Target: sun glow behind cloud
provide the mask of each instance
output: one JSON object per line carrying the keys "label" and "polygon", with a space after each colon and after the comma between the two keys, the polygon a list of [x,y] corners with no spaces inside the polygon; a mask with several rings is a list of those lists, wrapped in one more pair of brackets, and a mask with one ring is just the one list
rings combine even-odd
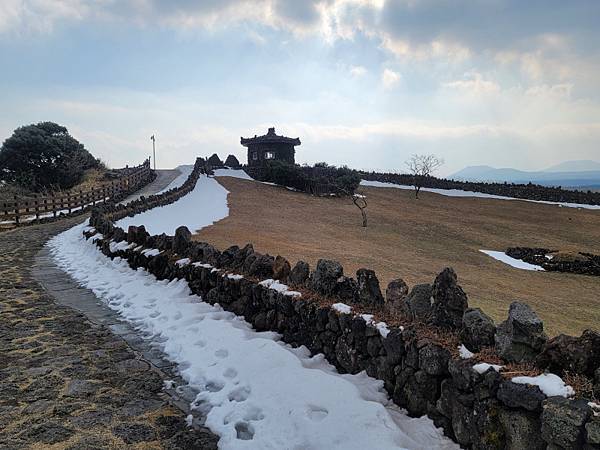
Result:
{"label": "sun glow behind cloud", "polygon": [[447,3],[409,0],[209,0],[197,3],[187,0],[6,0],[0,3],[0,56],[6,67],[0,75],[3,109],[0,113],[0,133],[7,138],[16,126],[41,120],[60,120],[81,137],[90,149],[111,164],[125,164],[146,155],[149,134],[158,134],[165,165],[174,165],[211,152],[244,154],[238,143],[239,135],[261,133],[270,125],[304,138],[297,157],[302,161],[350,162],[366,169],[372,161],[393,166],[414,151],[434,152],[446,159],[448,172],[469,164],[511,165],[523,168],[540,168],[564,159],[564,148],[570,149],[569,159],[597,159],[600,130],[599,50],[593,45],[600,37],[592,19],[600,13],[599,3],[590,1],[561,2],[550,0],[542,7],[508,0]]}

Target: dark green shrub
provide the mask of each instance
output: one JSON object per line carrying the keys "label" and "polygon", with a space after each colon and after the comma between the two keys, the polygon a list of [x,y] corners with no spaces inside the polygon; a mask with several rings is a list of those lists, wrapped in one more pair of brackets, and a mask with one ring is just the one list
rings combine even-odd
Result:
{"label": "dark green shrub", "polygon": [[6,182],[17,183],[26,188],[36,191],[52,188],[70,188],[82,180],[85,170],[104,167],[100,161],[92,156],[80,143],[69,134],[67,128],[52,122],[43,122],[33,125],[24,126],[15,130],[12,136],[5,140],[0,150],[0,178]]}

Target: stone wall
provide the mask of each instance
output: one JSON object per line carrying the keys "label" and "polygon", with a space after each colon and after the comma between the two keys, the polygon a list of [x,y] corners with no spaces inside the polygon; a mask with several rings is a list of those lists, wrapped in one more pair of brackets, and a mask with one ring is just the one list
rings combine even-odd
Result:
{"label": "stone wall", "polygon": [[[143,227],[130,227],[126,233],[111,222],[125,215],[172,202],[193,188],[201,169],[199,162],[186,184],[179,189],[136,202],[129,207],[104,207],[93,211],[86,237],[101,233],[95,242],[108,257],[121,256],[133,268],[143,267],[160,279],[186,278],[193,292],[211,304],[218,303],[225,309],[241,315],[257,329],[278,331],[286,343],[296,346],[304,345],[314,353],[321,353],[342,373],[364,372],[381,380],[393,400],[414,416],[427,415],[451,437],[464,447],[479,449],[543,449],[600,448],[600,415],[590,404],[590,399],[570,399],[546,396],[539,387],[512,382],[508,373],[499,373],[492,367],[474,365],[491,357],[508,365],[507,371],[521,371],[525,362],[531,370],[549,369],[559,375],[575,374],[590,383],[589,395],[600,395],[600,334],[587,330],[580,338],[561,336],[548,340],[538,317],[523,303],[512,303],[507,320],[498,326],[479,309],[468,309],[468,301],[452,269],[446,269],[429,285],[417,285],[411,291],[401,279],[394,280],[383,295],[373,270],[360,269],[354,278],[344,274],[343,267],[335,261],[320,260],[314,270],[301,260],[293,268],[286,259],[257,253],[250,244],[242,248],[234,246],[221,252],[209,244],[191,241],[191,232],[181,226],[174,236],[150,236]],[[468,359],[459,356],[457,349],[459,339],[472,350],[481,352]],[[131,244],[126,250],[111,252],[110,243],[125,240]],[[355,314],[349,307],[356,311],[375,313],[375,317]],[[151,257],[143,248],[158,249],[159,253]]]}
{"label": "stone wall", "polygon": [[[456,189],[531,200],[574,203],[596,205],[600,205],[600,192],[568,190],[557,187],[550,187],[533,184],[493,183],[457,181],[432,177],[425,177],[422,182],[422,187],[444,189]],[[370,172],[360,172],[362,178],[366,180],[392,183],[403,185],[412,185],[414,181],[414,176],[407,174],[381,173]]]}
{"label": "stone wall", "polygon": [[584,252],[563,252],[542,248],[518,247],[512,247],[507,249],[505,253],[510,257],[543,267],[547,271],[554,271],[572,273],[595,276],[600,276],[600,255],[596,255]]}

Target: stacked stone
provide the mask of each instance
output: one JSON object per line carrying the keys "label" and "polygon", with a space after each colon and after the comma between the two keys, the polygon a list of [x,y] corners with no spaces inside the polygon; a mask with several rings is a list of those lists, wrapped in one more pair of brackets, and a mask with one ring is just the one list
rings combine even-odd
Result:
{"label": "stacked stone", "polygon": [[[218,303],[225,309],[242,316],[258,330],[278,331],[286,342],[295,346],[304,345],[314,353],[321,353],[342,373],[365,373],[381,380],[394,401],[414,416],[427,415],[451,437],[464,447],[477,449],[564,448],[600,448],[600,420],[587,401],[555,397],[547,398],[538,387],[513,383],[491,368],[485,374],[473,370],[474,360],[455,358],[451,350],[436,340],[419,336],[419,326],[389,327],[389,333],[383,333],[369,320],[278,291],[261,284],[260,280],[272,278],[302,291],[308,290],[327,298],[369,310],[399,314],[412,323],[423,324],[458,335],[469,350],[478,351],[495,345],[499,355],[507,362],[528,362],[561,375],[577,373],[592,380],[596,394],[600,393],[600,334],[588,330],[579,339],[562,335],[548,341],[543,329],[543,323],[527,305],[516,302],[511,305],[507,320],[498,326],[479,309],[469,308],[466,294],[459,285],[456,273],[450,268],[444,269],[431,284],[420,284],[410,289],[402,279],[392,280],[383,296],[376,274],[370,269],[358,269],[355,278],[346,275],[339,262],[321,259],[312,272],[308,263],[300,261],[292,267],[286,259],[255,252],[251,243],[242,248],[233,246],[221,252],[209,244],[191,241],[191,233],[184,227],[178,228],[174,236],[150,236],[143,227],[130,227],[127,233],[112,224],[105,210],[93,215],[92,225],[105,237],[95,242],[108,257],[120,256],[134,268],[143,267],[160,279],[185,278],[193,292],[211,304]],[[158,256],[148,256],[132,249],[111,253],[108,242],[112,240],[122,240],[162,251]],[[205,265],[179,265],[174,262],[183,257]],[[111,208],[108,212],[112,217],[128,213],[126,209]],[[248,275],[241,279],[225,276],[228,271]]]}

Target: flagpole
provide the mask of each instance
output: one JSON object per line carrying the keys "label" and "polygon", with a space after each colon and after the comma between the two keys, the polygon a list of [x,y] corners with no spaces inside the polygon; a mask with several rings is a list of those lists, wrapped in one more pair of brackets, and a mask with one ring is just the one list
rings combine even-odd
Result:
{"label": "flagpole", "polygon": [[153,158],[154,170],[156,170],[156,164],[155,147],[155,136],[153,135],[152,134],[151,138],[153,145]]}

